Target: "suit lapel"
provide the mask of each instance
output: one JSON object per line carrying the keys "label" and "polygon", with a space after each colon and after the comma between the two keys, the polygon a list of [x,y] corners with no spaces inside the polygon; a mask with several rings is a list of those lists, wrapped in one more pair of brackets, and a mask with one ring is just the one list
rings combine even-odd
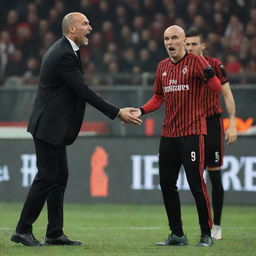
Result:
{"label": "suit lapel", "polygon": [[70,49],[76,57],[77,61],[78,64],[80,69],[82,72],[82,74],[83,72],[84,74],[83,69],[80,57],[80,51],[77,55],[74,51],[70,43],[66,37],[64,36],[62,36],[61,41],[62,39],[65,43],[66,44],[68,45]]}
{"label": "suit lapel", "polygon": [[83,69],[80,56],[80,50],[78,50],[77,52],[76,50],[77,57],[79,64],[80,68],[83,74]]}

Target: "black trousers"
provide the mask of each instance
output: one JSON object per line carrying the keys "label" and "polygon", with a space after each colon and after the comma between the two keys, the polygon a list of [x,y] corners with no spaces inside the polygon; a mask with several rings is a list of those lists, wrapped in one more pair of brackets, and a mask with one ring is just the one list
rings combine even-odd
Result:
{"label": "black trousers", "polygon": [[221,117],[221,114],[217,114],[206,118],[207,128],[207,135],[205,138],[205,163],[206,167],[220,167],[223,165],[224,149],[224,134],[223,121]]}
{"label": "black trousers", "polygon": [[48,143],[34,137],[35,148],[36,150],[38,172],[31,186],[24,204],[19,221],[16,228],[16,232],[21,233],[32,233],[32,224],[36,221],[46,201],[47,201],[48,220],[48,224],[46,232],[46,236],[49,238],[55,238],[61,236],[63,233],[63,206],[64,194],[68,178],[68,171],[66,149],[66,145],[56,146]]}
{"label": "black trousers", "polygon": [[184,167],[188,183],[196,203],[200,226],[201,228],[201,233],[210,235],[212,223],[209,199],[206,185],[203,178],[204,164],[204,135],[193,135],[174,138],[169,138],[163,137],[161,138],[159,154],[159,166],[160,184],[163,196],[164,203],[169,223],[170,229],[173,233],[181,233],[182,229],[181,210],[180,200],[177,188],[177,181],[181,165],[185,166]]}

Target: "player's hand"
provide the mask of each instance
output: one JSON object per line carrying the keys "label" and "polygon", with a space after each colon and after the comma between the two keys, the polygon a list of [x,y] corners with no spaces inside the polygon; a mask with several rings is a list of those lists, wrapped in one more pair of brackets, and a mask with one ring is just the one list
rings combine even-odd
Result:
{"label": "player's hand", "polygon": [[141,117],[142,115],[141,110],[138,108],[134,110],[133,109],[132,114],[135,115],[137,117]]}
{"label": "player's hand", "polygon": [[230,144],[237,140],[237,131],[235,127],[234,126],[230,126],[226,131],[225,136],[226,141],[227,139],[227,144]]}
{"label": "player's hand", "polygon": [[118,116],[123,122],[128,123],[132,123],[137,125],[141,125],[143,123],[141,119],[136,115],[137,111],[137,109],[136,108],[128,107],[129,108],[124,108],[120,109],[120,111],[118,115]]}

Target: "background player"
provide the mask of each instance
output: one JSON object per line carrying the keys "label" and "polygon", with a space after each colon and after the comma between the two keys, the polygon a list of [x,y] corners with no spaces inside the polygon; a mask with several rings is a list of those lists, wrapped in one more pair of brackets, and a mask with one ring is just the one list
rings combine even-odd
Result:
{"label": "background player", "polygon": [[[223,111],[220,104],[220,95],[215,93],[207,87],[204,93],[204,102],[205,112],[207,116],[206,123],[207,121],[207,135],[205,139],[205,160],[206,166],[209,172],[209,176],[212,184],[212,201],[214,217],[214,225],[212,229],[212,237],[217,240],[222,239],[221,221],[221,217],[223,205],[223,201],[224,193],[220,170],[223,163],[223,148],[224,134],[221,114]],[[228,79],[223,65],[219,59],[206,56],[205,57],[214,70],[216,75],[221,82],[224,99],[230,122],[230,125],[226,133],[227,144],[234,142],[237,138],[237,133],[235,125],[235,103]],[[192,53],[198,56],[203,56],[203,52],[206,46],[200,32],[194,29],[187,32],[186,48],[189,53]]]}

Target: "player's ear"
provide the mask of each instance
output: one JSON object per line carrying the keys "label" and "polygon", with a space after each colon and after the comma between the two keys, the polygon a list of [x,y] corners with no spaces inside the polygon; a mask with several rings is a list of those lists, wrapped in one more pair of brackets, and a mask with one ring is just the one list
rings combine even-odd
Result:
{"label": "player's ear", "polygon": [[202,51],[204,51],[206,47],[206,43],[202,43]]}
{"label": "player's ear", "polygon": [[186,47],[187,38],[185,36],[184,41],[184,46]]}

